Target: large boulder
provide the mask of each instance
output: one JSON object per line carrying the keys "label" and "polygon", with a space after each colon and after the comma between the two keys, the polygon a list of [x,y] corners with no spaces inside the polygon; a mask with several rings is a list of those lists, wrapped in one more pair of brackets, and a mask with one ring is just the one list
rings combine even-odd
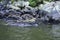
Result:
{"label": "large boulder", "polygon": [[48,12],[50,13],[45,16],[49,19],[48,22],[53,23],[60,23],[60,2],[57,1],[55,2],[48,3],[43,6],[43,10],[47,11]]}

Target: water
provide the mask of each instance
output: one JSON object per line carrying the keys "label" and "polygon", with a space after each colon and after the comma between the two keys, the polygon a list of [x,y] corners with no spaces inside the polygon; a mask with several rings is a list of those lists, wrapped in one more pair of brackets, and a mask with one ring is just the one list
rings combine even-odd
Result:
{"label": "water", "polygon": [[49,25],[41,24],[37,27],[23,27],[11,26],[7,26],[3,24],[6,24],[2,21],[0,21],[0,40],[60,40],[60,24],[56,25]]}
{"label": "water", "polygon": [[27,28],[15,27],[10,27],[6,26],[8,27],[0,27],[1,28],[0,31],[1,32],[0,35],[0,40],[45,40],[43,39],[49,40],[47,39],[51,40],[51,38],[49,38],[50,36],[49,37],[47,36],[49,35],[44,32],[39,28]]}

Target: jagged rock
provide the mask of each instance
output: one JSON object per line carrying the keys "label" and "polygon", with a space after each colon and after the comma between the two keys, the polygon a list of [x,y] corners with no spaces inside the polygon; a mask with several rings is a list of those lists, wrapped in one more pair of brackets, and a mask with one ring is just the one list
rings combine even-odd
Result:
{"label": "jagged rock", "polygon": [[48,22],[53,23],[60,23],[60,2],[58,1],[54,2],[52,2],[44,5],[43,8],[43,10],[47,11],[48,12],[50,13],[45,16],[49,19]]}
{"label": "jagged rock", "polygon": [[29,2],[27,1],[17,1],[19,2],[15,2],[12,4],[16,6],[16,7],[20,6],[24,7],[25,5],[25,7],[29,6]]}
{"label": "jagged rock", "polygon": [[[40,22],[45,23],[52,23],[50,24],[56,23],[60,23],[60,11],[59,6],[60,8],[60,3],[58,2],[54,3],[56,2],[53,2],[46,4],[42,7],[44,8],[40,10],[40,9],[31,8],[25,7],[24,9],[20,10],[20,8],[18,9],[14,9],[13,7],[9,7],[9,5],[5,6],[4,5],[0,5],[0,9],[1,7],[0,12],[0,20],[2,18],[6,20],[7,21],[9,21],[6,23],[13,25],[18,25],[19,24],[27,26],[27,25],[31,26],[29,25],[36,25],[42,23]],[[14,23],[9,23],[12,21]],[[13,5],[12,4],[12,6],[13,6]],[[14,7],[15,7],[15,6],[14,5]]]}

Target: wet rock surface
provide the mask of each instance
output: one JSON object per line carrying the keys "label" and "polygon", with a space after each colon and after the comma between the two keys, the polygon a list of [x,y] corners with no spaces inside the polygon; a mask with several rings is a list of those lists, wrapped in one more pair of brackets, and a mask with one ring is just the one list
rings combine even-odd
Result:
{"label": "wet rock surface", "polygon": [[[18,9],[19,10],[9,7],[9,5],[8,6],[6,6],[1,3],[0,3],[0,19],[2,19],[7,22],[8,25],[19,25],[19,26],[23,25],[23,26],[36,26],[41,23],[41,22],[46,24],[47,23],[47,24],[57,24],[57,23],[60,23],[60,12],[59,12],[60,10],[59,10],[59,2],[57,2],[55,3],[55,2],[51,2],[51,3],[49,3],[49,5],[48,4],[46,4],[43,6],[43,9],[40,10],[40,9],[35,9],[35,8],[31,9],[26,7],[25,8],[21,10],[21,9]],[[48,7],[48,6],[50,6]],[[48,6],[47,6],[48,5]],[[47,7],[47,8],[46,8]],[[58,8],[57,8],[58,7]]]}
{"label": "wet rock surface", "polygon": [[44,4],[43,10],[47,11],[48,12],[50,13],[46,15],[46,18],[48,18],[47,22],[48,20],[48,22],[53,24],[54,23],[55,24],[60,23],[60,2],[58,1],[54,2],[48,3],[45,5]]}

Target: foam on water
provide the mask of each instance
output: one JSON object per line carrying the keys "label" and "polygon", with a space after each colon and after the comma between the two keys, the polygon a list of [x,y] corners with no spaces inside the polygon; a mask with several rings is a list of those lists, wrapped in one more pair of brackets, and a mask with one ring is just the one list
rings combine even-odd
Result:
{"label": "foam on water", "polygon": [[5,25],[17,26],[24,27],[29,26],[33,26],[37,27],[39,25],[37,23],[31,22],[15,22],[12,20],[7,20],[6,22],[8,23]]}

